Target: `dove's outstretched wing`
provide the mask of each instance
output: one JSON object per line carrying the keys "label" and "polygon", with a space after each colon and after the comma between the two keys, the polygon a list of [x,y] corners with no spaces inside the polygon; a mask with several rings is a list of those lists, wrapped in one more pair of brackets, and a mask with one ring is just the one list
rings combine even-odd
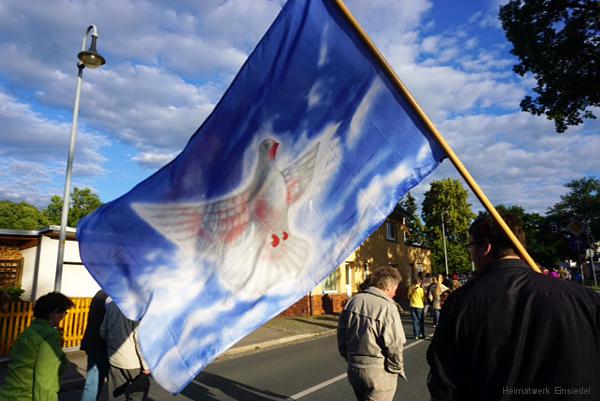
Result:
{"label": "dove's outstretched wing", "polygon": [[307,152],[292,163],[282,171],[287,187],[287,199],[288,205],[290,205],[297,201],[303,194],[308,186],[311,182],[314,174],[314,169],[319,148],[319,142]]}
{"label": "dove's outstretched wing", "polygon": [[222,250],[223,246],[236,240],[247,230],[249,222],[248,199],[248,192],[246,192],[217,201],[204,203],[200,202],[188,203],[170,203],[164,204],[134,203],[130,206],[141,218],[167,239],[176,244],[187,254],[204,253],[211,253],[216,257]]}

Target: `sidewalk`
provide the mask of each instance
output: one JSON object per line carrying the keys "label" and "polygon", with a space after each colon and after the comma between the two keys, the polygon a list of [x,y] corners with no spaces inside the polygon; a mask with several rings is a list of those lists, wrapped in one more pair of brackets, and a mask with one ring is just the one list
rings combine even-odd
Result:
{"label": "sidewalk", "polygon": [[223,354],[224,357],[272,347],[313,337],[335,333],[337,326],[338,316],[334,315],[322,315],[311,317],[276,317],[258,329],[241,340],[230,349]]}
{"label": "sidewalk", "polygon": [[[258,329],[241,340],[230,349],[216,359],[227,359],[293,342],[320,336],[334,334],[336,330],[338,317],[333,315],[323,315],[314,317],[276,317]],[[61,381],[62,393],[80,392],[83,385],[87,364],[87,358],[85,352],[79,350],[67,351],[67,358],[71,362],[62,377]],[[0,364],[0,383],[3,382],[8,370],[8,362],[3,360]],[[61,397],[61,400],[67,398]]]}

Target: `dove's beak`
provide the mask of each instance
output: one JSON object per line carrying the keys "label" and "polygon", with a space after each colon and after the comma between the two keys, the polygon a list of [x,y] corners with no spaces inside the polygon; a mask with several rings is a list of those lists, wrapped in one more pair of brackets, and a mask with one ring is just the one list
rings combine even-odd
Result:
{"label": "dove's beak", "polygon": [[279,145],[279,143],[275,142],[271,147],[271,148],[269,152],[269,160],[275,160],[275,159]]}

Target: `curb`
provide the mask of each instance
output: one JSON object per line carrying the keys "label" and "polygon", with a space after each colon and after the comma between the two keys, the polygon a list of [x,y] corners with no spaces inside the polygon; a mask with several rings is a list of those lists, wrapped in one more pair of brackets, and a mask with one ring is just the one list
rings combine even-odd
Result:
{"label": "curb", "polygon": [[330,330],[325,331],[318,333],[308,333],[295,335],[262,342],[248,345],[244,346],[236,347],[230,349],[220,356],[231,356],[249,352],[254,351],[267,349],[275,346],[293,342],[311,338],[334,334],[336,332],[335,328]]}

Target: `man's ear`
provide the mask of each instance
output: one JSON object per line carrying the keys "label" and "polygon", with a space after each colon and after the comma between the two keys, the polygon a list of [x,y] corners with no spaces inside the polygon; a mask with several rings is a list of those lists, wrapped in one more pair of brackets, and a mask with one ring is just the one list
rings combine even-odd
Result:
{"label": "man's ear", "polygon": [[487,242],[482,245],[482,247],[484,252],[482,253],[487,256],[491,254],[492,250],[492,245],[488,242]]}

